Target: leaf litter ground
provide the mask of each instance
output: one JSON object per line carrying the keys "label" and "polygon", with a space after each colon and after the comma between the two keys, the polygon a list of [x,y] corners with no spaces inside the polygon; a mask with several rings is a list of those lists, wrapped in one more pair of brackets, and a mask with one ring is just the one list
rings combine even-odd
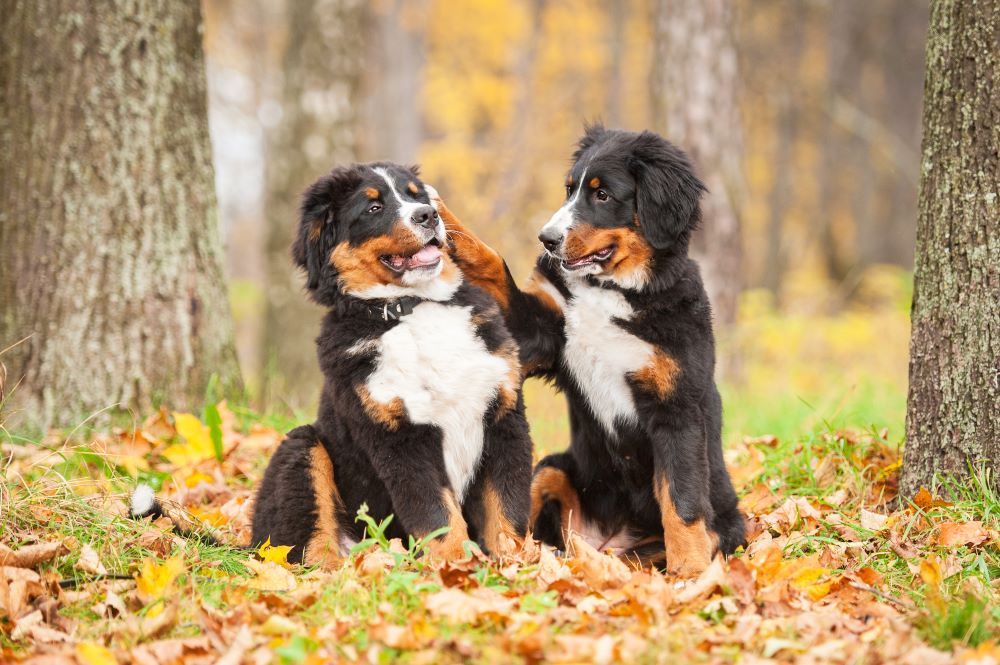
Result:
{"label": "leaf litter ground", "polygon": [[[282,434],[245,413],[235,414],[221,404],[206,410],[205,424],[193,414],[155,413],[139,427],[66,439],[56,432],[40,442],[3,444],[0,505],[0,661],[91,664],[138,663],[508,662],[999,663],[1000,503],[991,478],[981,472],[963,484],[945,481],[908,501],[896,496],[901,453],[884,432],[826,432],[793,442],[766,437],[745,440],[727,452],[749,527],[749,546],[728,561],[717,560],[696,580],[677,580],[656,571],[636,569],[572,536],[567,556],[530,540],[513,554],[490,560],[473,551],[461,561],[436,561],[422,554],[422,544],[385,539],[384,526],[361,513],[369,534],[340,569],[328,571],[288,565],[286,547],[247,548],[253,489]],[[228,545],[175,535],[168,521],[129,520],[126,501],[137,480],[153,484],[175,515]]]}

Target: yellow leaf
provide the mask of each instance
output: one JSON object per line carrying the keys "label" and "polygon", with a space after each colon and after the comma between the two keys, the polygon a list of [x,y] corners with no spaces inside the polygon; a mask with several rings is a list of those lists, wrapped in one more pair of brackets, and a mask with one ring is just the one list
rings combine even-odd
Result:
{"label": "yellow leaf", "polygon": [[[157,563],[151,558],[147,558],[143,561],[142,570],[136,578],[138,597],[145,604],[150,604],[166,597],[172,590],[175,579],[184,571],[183,559],[178,555],[166,560],[162,565]],[[152,609],[147,616],[155,616],[162,610],[162,606]]]}
{"label": "yellow leaf", "polygon": [[940,564],[935,556],[929,556],[921,562],[919,567],[920,575],[925,584],[936,589],[942,584],[943,576]]}
{"label": "yellow leaf", "polygon": [[174,413],[175,428],[180,436],[184,439],[185,443],[172,445],[163,450],[163,455],[172,463],[177,466],[183,466],[193,464],[214,457],[215,453],[208,428],[202,424],[196,416],[188,413]]}
{"label": "yellow leaf", "polygon": [[117,659],[110,650],[103,646],[93,642],[81,642],[76,647],[75,651],[78,660],[85,665],[117,665]]}
{"label": "yellow leaf", "polygon": [[203,509],[195,506],[187,509],[195,517],[203,522],[215,527],[221,526],[226,524],[231,520],[217,508]]}
{"label": "yellow leaf", "polygon": [[207,484],[211,484],[214,482],[214,478],[207,474],[197,471],[196,471],[185,478],[184,483],[188,488],[196,487],[199,483],[203,482]]}
{"label": "yellow leaf", "polygon": [[791,585],[795,588],[807,593],[812,600],[816,601],[829,594],[832,587],[831,581],[819,582],[819,579],[828,574],[828,569],[820,567],[808,567],[796,572],[792,578]]}
{"label": "yellow leaf", "polygon": [[257,552],[263,561],[277,564],[286,568],[291,567],[286,558],[293,546],[271,546],[269,537],[261,546]]}

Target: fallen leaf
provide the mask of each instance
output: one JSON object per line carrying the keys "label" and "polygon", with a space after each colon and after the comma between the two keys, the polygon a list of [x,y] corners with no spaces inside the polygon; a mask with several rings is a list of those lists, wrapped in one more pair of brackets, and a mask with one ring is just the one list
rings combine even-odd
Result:
{"label": "fallen leaf", "polygon": [[866,510],[862,508],[860,512],[860,523],[863,528],[874,532],[878,532],[885,528],[888,521],[888,516]]}
{"label": "fallen leaf", "polygon": [[[165,598],[172,591],[175,579],[184,571],[183,558],[178,555],[168,559],[162,564],[158,564],[151,558],[144,559],[140,574],[136,576],[136,585],[139,598],[146,606]],[[163,610],[163,606],[152,608],[146,616],[154,616]]]}
{"label": "fallen leaf", "polygon": [[270,543],[270,537],[259,547],[257,553],[264,562],[271,562],[286,568],[290,568],[291,564],[288,564],[287,557],[293,546],[281,545],[283,546],[272,546]]}
{"label": "fallen leaf", "polygon": [[8,566],[24,568],[35,568],[38,564],[48,561],[66,549],[60,541],[51,541],[24,546],[15,551],[0,542],[0,566]]}
{"label": "fallen leaf", "polygon": [[474,623],[480,616],[487,615],[507,616],[513,609],[516,600],[506,598],[490,588],[480,587],[470,592],[466,592],[453,588],[445,589],[428,595],[424,601],[424,606],[435,616],[459,623]]}
{"label": "fallen leaf", "polygon": [[108,572],[100,560],[98,554],[90,544],[85,543],[81,548],[78,561],[74,565],[75,569],[88,573],[96,575],[106,575]]}
{"label": "fallen leaf", "polygon": [[111,651],[103,646],[93,642],[82,642],[76,645],[75,651],[76,657],[83,665],[117,665],[117,659]]}
{"label": "fallen leaf", "polygon": [[985,541],[988,535],[981,521],[970,521],[965,523],[945,522],[939,525],[939,530],[936,541],[938,545],[949,547],[966,546],[964,545],[975,546]]}
{"label": "fallen leaf", "polygon": [[187,466],[216,457],[209,430],[196,416],[188,413],[173,413],[177,434],[183,438],[185,442],[172,445],[163,450],[163,456],[176,466]]}
{"label": "fallen leaf", "polygon": [[729,577],[724,568],[721,556],[717,556],[700,576],[677,593],[676,600],[685,604],[710,597],[716,590],[723,589],[728,583]]}
{"label": "fallen leaf", "polygon": [[252,558],[242,563],[255,573],[255,577],[245,582],[248,588],[266,591],[290,591],[295,589],[297,585],[295,576],[287,569],[271,561],[257,561]]}
{"label": "fallen leaf", "polygon": [[577,572],[581,573],[588,584],[598,590],[619,588],[626,584],[631,577],[631,572],[628,566],[617,557],[599,552],[576,533],[570,535],[569,546],[574,558],[570,561],[570,566],[576,568]]}

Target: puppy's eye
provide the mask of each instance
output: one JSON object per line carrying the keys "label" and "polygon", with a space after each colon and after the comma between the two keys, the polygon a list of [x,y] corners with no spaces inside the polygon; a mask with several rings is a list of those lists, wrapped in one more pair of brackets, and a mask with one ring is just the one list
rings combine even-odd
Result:
{"label": "puppy's eye", "polygon": [[598,189],[595,194],[598,201],[604,202],[608,200],[609,196],[606,191],[602,189]]}
{"label": "puppy's eye", "polygon": [[572,186],[570,185],[566,185],[565,190],[566,188],[566,195],[568,199],[572,194]]}
{"label": "puppy's eye", "polygon": [[383,207],[381,204],[377,203],[373,203],[373,204],[369,206],[367,212],[371,214],[379,212],[382,208]]}

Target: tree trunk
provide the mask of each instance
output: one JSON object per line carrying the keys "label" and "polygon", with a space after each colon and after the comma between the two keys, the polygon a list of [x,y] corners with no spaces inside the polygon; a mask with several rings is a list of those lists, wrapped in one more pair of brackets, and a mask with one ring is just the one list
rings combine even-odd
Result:
{"label": "tree trunk", "polygon": [[[654,118],[667,138],[688,152],[709,191],[703,202],[703,225],[693,240],[693,254],[700,263],[713,308],[715,322],[723,334],[735,323],[738,298],[742,284],[742,250],[740,232],[739,201],[743,188],[742,165],[742,131],[738,105],[737,57],[733,33],[734,11],[731,0],[657,0],[655,8],[653,80]],[[720,358],[721,375],[738,374],[732,359]]]}
{"label": "tree trunk", "polygon": [[303,287],[303,277],[290,259],[290,247],[296,227],[301,192],[314,180],[339,163],[353,161],[357,154],[357,121],[365,5],[351,0],[313,0],[288,6],[289,33],[283,68],[281,121],[268,140],[266,150],[266,207],[268,223],[266,308],[262,349],[262,403],[269,408],[281,402],[292,408],[306,408],[317,401],[322,383],[314,344],[323,310],[309,301]]}
{"label": "tree trunk", "polygon": [[20,380],[13,397],[24,426],[70,425],[107,406],[142,413],[159,401],[181,409],[202,405],[213,376],[224,393],[241,387],[224,278],[208,129],[200,4],[195,0],[168,3],[17,0],[5,2],[0,17],[0,40],[4,45],[0,76],[4,101],[0,109],[0,346],[28,337],[4,356],[10,385]]}
{"label": "tree trunk", "polygon": [[928,38],[924,113],[923,164],[918,217],[906,444],[901,489],[911,495],[922,485],[930,485],[936,472],[966,476],[970,465],[995,468],[1000,457],[1000,199],[1000,4],[995,0],[939,0],[933,3]]}

